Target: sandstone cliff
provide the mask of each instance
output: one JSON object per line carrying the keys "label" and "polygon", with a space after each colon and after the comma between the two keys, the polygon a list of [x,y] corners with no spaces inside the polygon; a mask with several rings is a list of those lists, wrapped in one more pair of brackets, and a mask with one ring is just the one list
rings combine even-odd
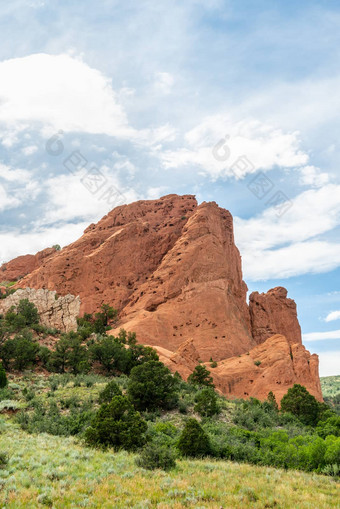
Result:
{"label": "sandstone cliff", "polygon": [[266,293],[259,294],[258,292],[253,292],[249,298],[249,308],[251,323],[252,335],[257,343],[261,343],[275,334],[283,334],[291,344],[296,343],[302,344],[301,329],[298,321],[296,305],[294,300],[287,298],[287,290],[281,287],[277,287],[270,290]]}
{"label": "sandstone cliff", "polygon": [[[232,215],[213,202],[198,205],[194,196],[168,195],[157,200],[141,201],[116,208],[95,225],[90,225],[80,239],[41,261],[29,274],[17,283],[17,287],[43,288],[56,291],[61,295],[80,295],[82,312],[96,312],[104,301],[119,310],[119,322],[114,334],[121,328],[136,332],[139,342],[154,346],[165,363],[187,377],[199,360],[207,363],[211,358],[219,363],[213,372],[216,384],[227,395],[242,397],[255,396],[264,398],[271,389],[280,398],[289,386],[296,382],[301,383],[322,400],[318,374],[318,356],[311,356],[301,344],[301,333],[294,301],[287,298],[287,290],[280,287],[263,294],[253,293],[250,297],[249,308],[246,302],[247,288],[242,279],[241,257],[234,243]],[[254,358],[261,354],[261,366],[255,366]]]}
{"label": "sandstone cliff", "polygon": [[30,255],[30,254],[17,257],[9,262],[3,264],[0,268],[0,281],[14,281],[18,280],[31,273],[36,269],[43,265],[44,260],[54,255],[57,251],[53,248],[47,248],[34,255]]}
{"label": "sandstone cliff", "polygon": [[[245,354],[235,357],[231,357],[218,362],[216,367],[212,368],[210,363],[204,363],[213,377],[216,388],[224,395],[240,398],[256,397],[263,400],[267,397],[269,390],[273,391],[279,402],[283,396],[295,382],[305,386],[310,393],[314,395],[317,399],[321,399],[321,387],[318,372],[318,356],[310,354],[303,345],[299,344],[290,345],[288,341],[284,336],[278,334],[271,337]],[[186,380],[198,362],[199,356],[193,344],[192,340],[188,340],[175,354],[165,349],[156,347],[160,360],[174,372],[178,372]]]}

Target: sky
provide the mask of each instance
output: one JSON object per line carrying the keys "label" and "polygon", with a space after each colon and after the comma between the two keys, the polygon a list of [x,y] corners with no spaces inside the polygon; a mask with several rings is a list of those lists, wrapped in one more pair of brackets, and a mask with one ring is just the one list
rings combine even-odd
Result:
{"label": "sky", "polygon": [[338,1],[220,0],[138,0],[82,0],[15,0],[0,3],[0,264],[21,254],[32,253],[55,244],[65,245],[79,237],[88,224],[97,221],[115,206],[141,199],[153,199],[170,193],[195,194],[199,202],[215,201],[234,215],[235,237],[242,256],[244,278],[251,293],[285,285],[291,298],[296,299],[305,347],[320,356],[320,374],[324,376],[340,374],[340,158],[338,137],[340,124],[340,6]]}

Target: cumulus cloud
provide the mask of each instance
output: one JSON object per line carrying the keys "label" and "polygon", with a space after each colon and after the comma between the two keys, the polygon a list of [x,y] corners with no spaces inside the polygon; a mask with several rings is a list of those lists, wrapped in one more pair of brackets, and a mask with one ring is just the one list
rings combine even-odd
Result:
{"label": "cumulus cloud", "polygon": [[88,172],[80,171],[73,174],[63,174],[49,179],[45,182],[44,187],[47,199],[48,207],[40,221],[40,225],[52,224],[58,222],[63,222],[79,220],[87,220],[88,222],[97,221],[103,216],[116,206],[136,200],[137,196],[133,190],[124,188],[116,177],[108,172],[108,167],[102,167],[97,170],[89,170]]}
{"label": "cumulus cloud", "polygon": [[310,165],[299,169],[300,175],[300,184],[304,185],[317,188],[322,186],[328,183],[330,179],[328,174],[324,172],[321,172],[319,168],[314,166]]}
{"label": "cumulus cloud", "polygon": [[12,59],[0,62],[0,88],[1,122],[5,123],[10,129],[23,129],[29,125],[40,124],[53,130],[61,129],[66,132],[77,131],[88,133],[100,133],[114,136],[127,137],[134,135],[134,130],[129,126],[125,112],[118,103],[116,94],[112,88],[110,80],[99,71],[90,67],[79,59],[66,54],[57,55],[41,54],[35,54],[24,57]]}
{"label": "cumulus cloud", "polygon": [[35,229],[29,233],[23,233],[19,230],[14,230],[7,232],[0,232],[0,263],[8,261],[19,255],[28,254],[34,254],[38,251],[56,244],[64,246],[71,242],[75,241],[83,232],[88,225],[87,221],[74,224],[68,224],[60,226],[45,228],[39,228]]}
{"label": "cumulus cloud", "polygon": [[334,311],[329,313],[325,319],[326,322],[330,322],[332,321],[339,320],[340,318],[340,310],[336,311]]}
{"label": "cumulus cloud", "polygon": [[298,195],[292,202],[292,207],[280,218],[273,206],[257,216],[246,220],[235,217],[235,232],[236,242],[242,253],[245,278],[251,280],[263,280],[273,278],[286,278],[301,274],[324,272],[340,266],[340,243],[323,238],[340,224],[340,185],[329,184],[320,189],[312,189]]}
{"label": "cumulus cloud", "polygon": [[6,165],[0,163],[0,178],[10,182],[26,182],[30,179],[30,175],[29,171],[21,169],[13,169]]}
{"label": "cumulus cloud", "polygon": [[271,126],[252,119],[236,122],[226,115],[215,115],[207,118],[197,126],[185,134],[185,141],[187,146],[174,150],[164,151],[161,156],[165,168],[177,168],[189,165],[199,166],[201,174],[208,175],[213,179],[224,177],[235,176],[233,169],[233,163],[243,155],[252,163],[239,177],[243,178],[249,173],[253,173],[260,169],[267,171],[276,167],[293,168],[303,166],[308,162],[308,155],[300,149],[299,132],[284,132]]}

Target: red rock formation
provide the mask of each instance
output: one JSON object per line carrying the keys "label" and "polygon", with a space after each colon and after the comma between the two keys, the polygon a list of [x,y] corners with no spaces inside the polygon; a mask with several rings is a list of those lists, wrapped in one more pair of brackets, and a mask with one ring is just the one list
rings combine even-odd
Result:
{"label": "red rock formation", "polygon": [[223,394],[241,398],[256,397],[262,400],[266,398],[270,389],[274,393],[278,402],[280,401],[289,388],[296,383],[304,385],[310,393],[314,395],[318,400],[322,401],[322,395],[320,382],[318,374],[318,355],[311,355],[302,344],[291,345],[283,335],[274,335],[242,356],[230,358],[223,361],[215,368],[211,369],[216,386]]}
{"label": "red rock formation", "polygon": [[95,312],[103,302],[109,303],[120,311],[126,305],[132,293],[152,275],[166,254],[173,246],[182,233],[183,228],[197,206],[195,196],[184,196],[170,195],[154,201],[141,201],[128,205],[117,207],[102,219],[98,224],[89,226],[80,239],[64,248],[42,266],[20,281],[19,287],[45,288],[55,290],[61,295],[71,294],[80,296],[82,304],[81,312]]}
{"label": "red rock formation", "polygon": [[281,334],[285,336],[291,344],[296,343],[302,344],[301,333],[301,329],[298,321],[295,301],[287,298],[287,290],[281,286],[270,290],[266,293],[261,293],[255,292],[250,295],[249,302],[249,309],[250,313],[252,334],[257,343],[261,343],[275,334]]}
{"label": "red rock formation", "polygon": [[220,208],[214,203],[202,203],[188,221],[181,236],[164,257],[152,276],[132,294],[121,315],[122,319],[119,325],[129,331],[135,331],[141,342],[175,351],[187,338],[192,338],[201,360],[207,361],[211,358],[218,360],[242,353],[256,345],[251,335],[249,317],[246,301],[247,287],[242,280],[241,261],[239,253],[234,243],[232,219],[230,213]]}
{"label": "red rock formation", "polygon": [[[310,393],[314,395],[319,401],[323,401],[318,371],[318,356],[307,351],[303,345],[299,344],[290,345],[287,339],[281,335],[275,335],[243,355],[228,358],[217,363],[217,367],[211,368],[211,362],[204,363],[211,373],[217,390],[228,397],[237,398],[244,398],[255,397],[262,400],[266,399],[269,391],[274,392],[278,404],[291,386],[297,383],[304,385]],[[161,347],[155,347],[161,361],[173,372],[178,372],[185,381],[198,363],[199,357],[192,340],[188,340],[174,353]]]}
{"label": "red rock formation", "polygon": [[0,268],[0,282],[5,281],[16,281],[31,273],[36,269],[41,266],[46,259],[56,254],[56,250],[53,248],[47,248],[34,255],[30,255],[30,254],[17,257],[9,262],[3,264]]}
{"label": "red rock formation", "polygon": [[199,355],[193,343],[193,339],[189,339],[183,343],[175,353],[162,347],[158,346],[153,346],[157,351],[160,361],[164,363],[171,371],[175,373],[176,371],[180,374],[182,378],[186,380],[193,371],[199,362]]}
{"label": "red rock formation", "polygon": [[[248,309],[246,302],[246,286],[242,279],[241,259],[234,242],[232,215],[213,202],[198,204],[193,196],[169,195],[153,201],[141,201],[115,208],[97,224],[90,225],[79,240],[46,258],[29,274],[19,282],[17,286],[55,290],[60,295],[80,295],[82,303],[81,312],[95,312],[104,301],[119,310],[118,328],[136,332],[139,342],[157,347],[161,359],[174,370],[187,377],[199,360],[206,362],[211,358],[219,363],[213,372],[217,386],[228,395],[246,397],[251,395],[264,398],[271,389],[280,398],[290,385],[296,382],[306,385],[318,398],[322,399],[317,369],[317,356],[311,356],[301,344],[301,334],[294,301],[286,298],[287,290],[278,287],[265,294],[252,293]],[[254,365],[257,355],[261,361],[259,368]]]}

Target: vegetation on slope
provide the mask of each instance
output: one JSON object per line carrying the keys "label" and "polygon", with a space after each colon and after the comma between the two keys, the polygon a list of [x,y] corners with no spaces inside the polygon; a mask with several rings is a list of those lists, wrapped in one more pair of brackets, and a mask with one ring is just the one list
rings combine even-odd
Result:
{"label": "vegetation on slope", "polygon": [[325,398],[332,397],[340,393],[340,375],[336,376],[321,377],[320,379],[322,391],[323,395]]}
{"label": "vegetation on slope", "polygon": [[[154,350],[136,344],[135,336],[122,331],[118,337],[106,336],[108,321],[104,316],[89,317],[79,322],[79,332],[60,336],[55,330],[55,348],[53,352],[41,345],[51,333],[40,326],[32,307],[25,302],[0,319],[0,356],[7,370],[7,378],[0,392],[0,410],[4,416],[0,430],[0,461],[0,482],[4,486],[3,496],[6,507],[36,507],[37,503],[57,507],[71,507],[75,499],[77,507],[110,507],[107,497],[113,497],[115,507],[147,507],[159,504],[163,507],[236,507],[308,507],[300,496],[303,492],[310,503],[311,497],[302,488],[292,494],[289,504],[286,496],[279,498],[270,477],[274,471],[259,467],[270,466],[321,473],[334,477],[332,481],[319,477],[291,477],[287,474],[279,479],[300,479],[324,494],[312,493],[318,507],[337,507],[333,494],[340,468],[340,418],[325,405],[319,403],[302,387],[297,385],[288,391],[280,412],[272,393],[264,403],[255,399],[230,401],[216,394],[208,371],[203,365],[197,366],[188,384],[160,363]],[[72,455],[51,457],[46,443],[76,452]],[[36,443],[44,460],[40,465],[36,455],[30,464],[33,452],[30,443]],[[163,478],[169,480],[169,489],[159,490],[155,484]],[[262,479],[242,481],[236,477],[245,472]],[[245,465],[231,465],[230,461],[259,465],[258,470]],[[142,484],[150,501],[142,505]],[[116,466],[120,458],[124,459],[125,469]],[[71,464],[78,454],[77,468]],[[95,333],[99,320],[103,328]],[[98,467],[99,459],[108,467]],[[198,457],[196,464],[187,459]],[[25,478],[24,469],[31,473]],[[194,480],[185,478],[194,474]]]}
{"label": "vegetation on slope", "polygon": [[321,385],[324,398],[325,401],[330,407],[334,411],[340,416],[340,375],[336,376],[325,377],[321,378]]}

